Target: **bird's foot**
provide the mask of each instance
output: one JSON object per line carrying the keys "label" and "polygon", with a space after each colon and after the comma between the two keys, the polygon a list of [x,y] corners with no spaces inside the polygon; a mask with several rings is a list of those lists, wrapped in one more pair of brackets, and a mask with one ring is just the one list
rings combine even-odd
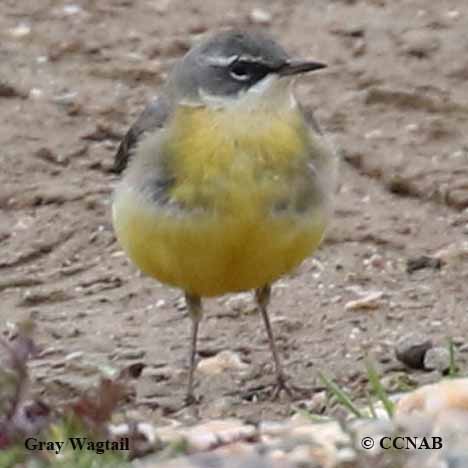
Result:
{"label": "bird's foot", "polygon": [[[253,401],[256,400],[277,400],[282,397],[283,392],[290,400],[294,400],[306,398],[311,394],[311,389],[303,387],[296,386],[290,383],[284,375],[278,376],[275,383],[267,385],[259,385],[249,388],[241,393],[241,397],[245,400]],[[231,395],[235,395],[235,391],[228,394]]]}
{"label": "bird's foot", "polygon": [[288,378],[283,374],[277,375],[276,383],[272,384],[271,400],[277,400],[280,398],[282,393],[286,394],[290,400],[298,399],[299,398],[303,398],[310,393],[310,390],[304,387],[300,387],[288,382]]}
{"label": "bird's foot", "polygon": [[196,397],[193,393],[187,393],[184,399],[184,404],[186,407],[189,406],[195,405],[199,403],[200,403],[201,399],[200,397]]}

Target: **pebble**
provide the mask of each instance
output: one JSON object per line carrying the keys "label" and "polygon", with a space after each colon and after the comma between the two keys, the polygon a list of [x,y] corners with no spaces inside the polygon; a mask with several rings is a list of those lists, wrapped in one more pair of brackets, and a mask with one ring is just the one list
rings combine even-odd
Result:
{"label": "pebble", "polygon": [[181,296],[176,300],[174,305],[178,311],[183,311],[187,310],[187,308],[186,301],[184,296]]}
{"label": "pebble", "polygon": [[276,316],[271,319],[271,322],[274,327],[279,329],[287,333],[291,333],[295,331],[300,330],[303,326],[303,321],[299,320],[300,319],[295,320],[285,316]]}
{"label": "pebble", "polygon": [[186,447],[189,455],[158,463],[157,458],[149,457],[136,460],[136,467],[161,468],[194,468],[200,466],[209,466],[215,468],[324,468],[336,468],[372,466],[379,468],[390,466],[400,466],[401,454],[388,450],[381,450],[377,443],[372,450],[362,450],[361,441],[370,437],[374,439],[397,434],[401,436],[423,434],[427,437],[442,437],[444,450],[416,450],[405,453],[405,467],[432,468],[446,465],[445,460],[468,460],[468,452],[465,441],[468,434],[468,378],[442,381],[436,384],[428,385],[407,394],[399,395],[394,418],[382,415],[376,419],[370,418],[341,422],[326,420],[320,422],[312,421],[309,414],[299,412],[284,421],[264,421],[255,426],[238,419],[212,420],[189,427],[183,427],[178,423],[156,429],[152,440],[160,440],[169,445],[177,443]]}
{"label": "pebble", "polygon": [[11,83],[3,82],[5,81],[0,81],[0,97],[6,98],[19,97],[25,97],[25,93],[17,88],[13,85]]}
{"label": "pebble", "polygon": [[68,354],[64,357],[64,361],[69,361],[73,360],[80,359],[82,358],[84,354],[83,351],[76,351]]}
{"label": "pebble", "polygon": [[440,258],[423,255],[418,257],[412,258],[407,259],[406,266],[406,272],[409,274],[422,269],[428,268],[436,270],[440,270],[442,266],[443,262]]}
{"label": "pebble", "polygon": [[444,373],[448,371],[450,367],[450,354],[449,350],[445,347],[433,347],[435,348],[428,349],[424,357],[424,368],[428,370],[436,370],[442,373]]}
{"label": "pebble", "polygon": [[69,160],[65,156],[54,153],[50,148],[42,147],[34,152],[34,156],[46,162],[56,165],[60,166],[64,166],[68,164]]}
{"label": "pebble", "polygon": [[10,28],[9,32],[13,37],[18,38],[24,37],[30,34],[31,32],[31,26],[27,24],[23,23],[19,23],[15,28]]}
{"label": "pebble", "polygon": [[410,333],[400,338],[396,344],[396,348],[395,351],[397,359],[409,367],[415,369],[424,369],[424,358],[427,351],[433,346],[431,340],[426,337],[426,336],[419,333]]}
{"label": "pebble", "polygon": [[349,301],[344,306],[346,311],[353,310],[365,309],[369,310],[376,309],[383,304],[381,300],[383,296],[383,291],[375,291],[370,293],[369,293],[363,297],[355,300]]}
{"label": "pebble", "polygon": [[181,458],[172,461],[157,463],[157,456],[154,461],[138,462],[135,468],[196,468],[200,467],[221,468],[297,468],[299,465],[293,465],[283,459],[275,459],[272,454],[268,455],[246,454],[240,454],[234,455],[229,458],[225,458],[218,454],[198,454],[188,458]]}
{"label": "pebble", "polygon": [[453,263],[454,261],[462,259],[468,257],[468,242],[466,241],[459,243],[454,243],[438,251],[434,255],[434,257],[441,260],[446,263]]}
{"label": "pebble", "polygon": [[380,129],[375,129],[373,130],[368,132],[364,134],[365,139],[377,139],[382,137],[383,135],[383,131]]}
{"label": "pebble", "polygon": [[358,57],[364,55],[366,52],[367,48],[367,44],[364,38],[359,38],[357,39],[356,39],[352,46],[352,53],[354,57]]}
{"label": "pebble", "polygon": [[146,351],[145,350],[137,349],[134,350],[130,349],[125,349],[121,350],[117,350],[110,355],[110,359],[119,361],[122,360],[136,360],[143,359],[146,353]]}
{"label": "pebble", "polygon": [[455,410],[468,411],[468,378],[462,378],[458,379],[451,379],[443,380],[435,384],[426,385],[402,397],[398,402],[396,408],[396,416],[398,417],[405,414],[424,413],[431,417],[440,417],[444,412]]}
{"label": "pebble", "polygon": [[109,433],[115,437],[125,437],[132,433],[134,437],[135,432],[140,435],[150,444],[156,444],[159,440],[156,435],[156,431],[152,425],[147,423],[142,423],[138,423],[132,429],[128,423],[117,424],[113,424],[109,425]]}
{"label": "pebble", "polygon": [[63,7],[63,13],[66,15],[74,15],[82,12],[83,11],[80,5],[74,4],[68,4]]}
{"label": "pebble", "polygon": [[430,57],[434,53],[440,48],[440,43],[438,39],[434,34],[434,31],[429,29],[427,30],[418,29],[416,30],[409,31],[402,35],[403,48],[403,52],[408,55],[421,59]]}
{"label": "pebble", "polygon": [[377,269],[383,270],[385,267],[385,260],[383,256],[378,254],[374,254],[369,258],[364,260],[363,263],[366,266],[370,266]]}
{"label": "pebble", "polygon": [[31,99],[40,99],[42,98],[44,94],[43,90],[42,90],[38,88],[31,88],[28,95]]}
{"label": "pebble", "polygon": [[236,312],[242,314],[247,314],[251,313],[256,310],[256,305],[252,293],[237,293],[239,294],[230,295],[224,302],[226,307],[233,312]]}
{"label": "pebble", "polygon": [[198,363],[197,368],[198,371],[206,375],[218,375],[230,370],[239,371],[245,371],[249,369],[248,364],[243,363],[239,354],[229,350],[224,350],[215,355],[215,356],[203,359]]}
{"label": "pebble", "polygon": [[222,397],[210,402],[209,406],[205,412],[206,417],[212,419],[216,419],[225,418],[232,415],[232,410],[237,401],[236,397]]}
{"label": "pebble", "polygon": [[458,19],[461,15],[460,11],[456,10],[449,10],[447,13],[447,17],[450,19]]}
{"label": "pebble", "polygon": [[259,8],[255,8],[250,12],[249,19],[250,21],[255,24],[262,25],[267,25],[271,23],[272,19],[272,14],[269,12],[263,9]]}
{"label": "pebble", "polygon": [[326,391],[322,391],[314,394],[311,399],[300,402],[299,405],[302,408],[311,413],[317,414],[321,414],[326,408],[327,404],[328,396]]}

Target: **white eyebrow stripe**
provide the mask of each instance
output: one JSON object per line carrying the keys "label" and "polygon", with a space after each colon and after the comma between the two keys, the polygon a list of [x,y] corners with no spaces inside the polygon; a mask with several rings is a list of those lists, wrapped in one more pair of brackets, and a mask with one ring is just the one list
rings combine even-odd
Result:
{"label": "white eyebrow stripe", "polygon": [[232,56],[226,57],[220,56],[216,56],[206,57],[206,60],[209,64],[217,66],[226,66],[230,65],[239,58],[236,54]]}
{"label": "white eyebrow stripe", "polygon": [[265,63],[265,62],[263,58],[264,57],[258,56],[243,55],[239,57],[239,59],[246,62],[257,63]]}
{"label": "white eyebrow stripe", "polygon": [[260,56],[242,55],[241,56],[237,55],[233,55],[228,57],[220,56],[210,56],[206,57],[206,62],[212,65],[219,66],[228,66],[235,62],[236,60],[240,60],[244,62],[264,64],[264,65],[268,65],[264,60],[264,58]]}

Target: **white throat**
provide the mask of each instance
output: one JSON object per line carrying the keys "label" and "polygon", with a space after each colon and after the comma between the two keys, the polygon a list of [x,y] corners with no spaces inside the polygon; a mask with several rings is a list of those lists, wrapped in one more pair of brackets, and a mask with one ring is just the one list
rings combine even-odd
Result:
{"label": "white throat", "polygon": [[199,90],[200,103],[197,105],[205,105],[214,108],[234,108],[239,107],[251,109],[270,107],[274,109],[284,109],[285,104],[291,109],[296,107],[297,103],[293,91],[293,80],[290,78],[282,78],[274,74],[270,74],[251,87],[246,91],[241,91],[238,95],[232,96],[220,96],[209,94],[205,89],[201,88]]}

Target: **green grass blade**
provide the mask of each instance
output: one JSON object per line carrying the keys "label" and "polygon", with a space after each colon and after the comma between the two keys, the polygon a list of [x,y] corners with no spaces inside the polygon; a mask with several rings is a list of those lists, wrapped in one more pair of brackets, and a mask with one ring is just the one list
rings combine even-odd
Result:
{"label": "green grass blade", "polygon": [[366,368],[370,385],[373,392],[382,403],[386,412],[390,418],[393,417],[394,411],[394,403],[390,399],[387,392],[381,383],[380,378],[374,366],[370,360],[366,360]]}
{"label": "green grass blade", "polygon": [[358,418],[363,418],[361,411],[356,407],[349,396],[336,384],[331,380],[326,377],[322,372],[319,372],[319,377],[325,386],[326,386],[330,393],[332,393],[340,404],[345,407]]}
{"label": "green grass blade", "polygon": [[374,403],[371,396],[367,391],[366,393],[366,397],[369,409],[371,416],[373,419],[377,419],[378,418],[377,415],[375,408]]}
{"label": "green grass blade", "polygon": [[456,365],[455,350],[455,346],[451,337],[449,337],[448,339],[449,361],[448,377],[456,377],[458,373],[458,370]]}

